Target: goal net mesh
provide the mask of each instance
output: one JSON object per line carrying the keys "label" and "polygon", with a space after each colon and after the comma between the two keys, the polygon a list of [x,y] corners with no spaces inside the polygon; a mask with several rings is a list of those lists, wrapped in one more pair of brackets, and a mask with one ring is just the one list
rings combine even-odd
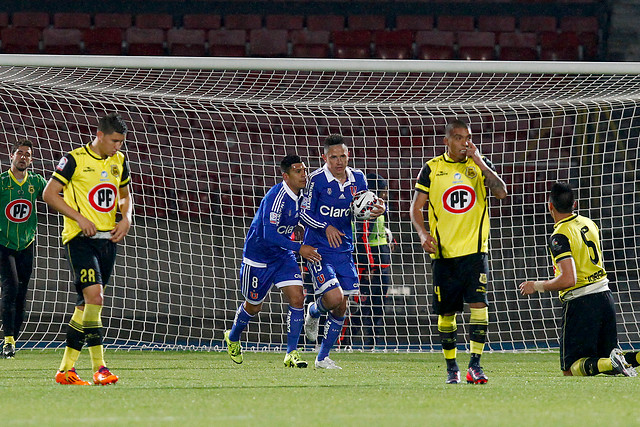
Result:
{"label": "goal net mesh", "polygon": [[[605,263],[617,305],[621,347],[640,347],[639,314],[640,202],[639,177],[640,79],[637,75],[326,71],[206,70],[0,66],[0,117],[3,169],[7,170],[9,146],[18,138],[29,137],[35,145],[33,170],[49,178],[59,159],[69,151],[93,140],[98,117],[113,110],[122,114],[130,128],[124,150],[130,165],[135,206],[134,224],[119,252],[114,275],[105,292],[105,344],[110,348],[191,349],[222,349],[222,332],[230,327],[240,301],[238,275],[244,237],[264,193],[281,179],[278,165],[284,154],[299,153],[311,170],[322,166],[321,145],[328,134],[342,133],[351,151],[350,166],[383,176],[389,183],[388,224],[398,244],[392,256],[392,282],[382,299],[382,313],[375,328],[362,327],[365,299],[350,302],[350,318],[337,346],[346,351],[374,341],[378,350],[439,351],[437,317],[432,313],[430,296],[432,287],[430,262],[410,224],[409,208],[417,175],[425,161],[444,152],[444,124],[455,116],[471,124],[474,142],[495,165],[510,194],[505,200],[489,199],[491,216],[488,347],[495,350],[557,349],[561,306],[556,293],[521,297],[516,288],[522,280],[552,277],[553,271],[546,243],[553,226],[546,205],[548,188],[556,180],[570,181],[577,190],[578,212],[592,218],[600,227]],[[76,298],[60,237],[62,217],[40,202],[35,267],[28,296],[26,323],[18,344],[33,347],[59,347],[64,345],[66,327]],[[286,303],[275,288],[242,337],[246,350],[277,350],[286,345]],[[466,341],[467,312],[458,320],[461,343]],[[302,336],[301,347],[314,348]]]}

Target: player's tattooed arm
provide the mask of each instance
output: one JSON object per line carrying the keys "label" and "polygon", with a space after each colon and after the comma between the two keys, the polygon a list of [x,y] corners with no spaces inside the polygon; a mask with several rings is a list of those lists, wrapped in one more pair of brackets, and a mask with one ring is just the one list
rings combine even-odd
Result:
{"label": "player's tattooed arm", "polygon": [[505,198],[508,194],[505,182],[494,171],[489,168],[485,169],[487,170],[483,170],[483,174],[485,177],[485,182],[494,197],[501,199]]}

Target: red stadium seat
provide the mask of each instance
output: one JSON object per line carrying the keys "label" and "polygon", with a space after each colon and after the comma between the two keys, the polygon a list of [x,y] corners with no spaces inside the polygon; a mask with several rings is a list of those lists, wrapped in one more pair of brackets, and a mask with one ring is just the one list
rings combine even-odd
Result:
{"label": "red stadium seat", "polygon": [[125,13],[97,13],[94,17],[94,24],[95,28],[118,28],[124,30],[132,26],[132,18],[131,14]]}
{"label": "red stadium seat", "polygon": [[292,57],[323,58],[329,57],[329,41],[330,35],[329,31],[318,31],[296,30],[291,32],[292,52]]}
{"label": "red stadium seat", "polygon": [[501,33],[499,37],[500,52],[499,56],[501,60],[536,60],[538,56],[537,53],[537,33]]}
{"label": "red stadium seat", "polygon": [[429,15],[398,15],[396,18],[396,30],[402,30],[404,29],[416,31],[421,30],[432,30],[434,27],[434,20],[433,16]]}
{"label": "red stadium seat", "polygon": [[459,49],[458,55],[460,59],[475,60],[493,60],[495,57],[495,34],[492,32],[466,32],[465,31],[457,33]]}
{"label": "red stadium seat", "polygon": [[224,18],[224,27],[228,30],[238,30],[236,29],[246,30],[257,29],[262,27],[262,16],[255,14],[234,14],[230,15],[226,15]]}
{"label": "red stadium seat", "polygon": [[273,14],[271,15],[267,15],[265,19],[266,28],[272,30],[279,30],[281,29],[290,31],[303,29],[304,25],[304,16],[300,15],[293,15]]}
{"label": "red stadium seat", "polygon": [[564,61],[575,61],[580,59],[579,54],[579,40],[577,34],[573,33],[542,32],[540,35],[540,54],[541,60]]}
{"label": "red stadium seat", "polygon": [[413,36],[413,32],[410,30],[398,30],[394,31],[376,31],[373,36],[374,46],[374,57],[385,59],[411,59],[413,56],[412,52]]}
{"label": "red stadium seat", "polygon": [[2,53],[39,53],[39,45],[42,31],[37,28],[13,28],[9,27],[2,30],[0,34],[0,39],[2,42]]}
{"label": "red stadium seat", "polygon": [[5,28],[9,26],[9,16],[7,12],[0,12],[0,29]]}
{"label": "red stadium seat", "polygon": [[211,56],[229,56],[233,57],[244,56],[246,55],[246,32],[243,30],[231,30],[222,29],[218,30],[210,30],[208,34],[209,52]]}
{"label": "red stadium seat", "polygon": [[176,56],[203,56],[206,54],[205,41],[205,31],[196,29],[170,29],[167,33],[167,42],[169,53]]}
{"label": "red stadium seat", "polygon": [[122,30],[118,28],[97,28],[85,30],[83,36],[85,53],[93,55],[121,55],[122,51],[123,37]]}
{"label": "red stadium seat", "polygon": [[454,33],[449,31],[417,31],[415,40],[417,52],[416,52],[418,59],[438,59],[442,60],[451,59],[455,59],[454,43],[455,41]]}
{"label": "red stadium seat", "polygon": [[337,58],[370,58],[370,54],[372,35],[370,31],[366,30],[357,30],[355,31],[337,31],[332,33],[334,45],[334,56]]}
{"label": "red stadium seat", "polygon": [[438,21],[437,28],[441,31],[472,31],[475,29],[474,20],[474,16],[456,16],[442,15],[438,17]]}
{"label": "red stadium seat", "polygon": [[557,18],[554,16],[524,16],[520,18],[519,28],[521,32],[534,32],[539,33],[545,31],[556,31],[557,27]]}
{"label": "red stadium seat", "polygon": [[157,56],[164,55],[164,31],[161,29],[142,28],[132,27],[126,30],[126,41],[128,45],[128,55],[153,56]]}
{"label": "red stadium seat", "polygon": [[221,16],[216,14],[187,14],[183,16],[183,27],[186,29],[200,29],[208,31],[208,30],[221,28]]}
{"label": "red stadium seat", "polygon": [[12,16],[12,27],[26,27],[42,29],[48,27],[50,24],[50,18],[48,13],[44,12],[14,12]]}
{"label": "red stadium seat", "polygon": [[384,30],[386,27],[386,16],[382,15],[352,15],[347,17],[348,23],[348,29],[353,31],[354,30],[368,30],[372,31],[379,30]]}
{"label": "red stadium seat", "polygon": [[81,45],[82,39],[82,34],[80,29],[64,28],[45,28],[43,31],[43,52],[49,54],[70,54],[77,55],[82,53]]}
{"label": "red stadium seat", "polygon": [[54,27],[57,28],[65,29],[67,28],[86,29],[91,27],[91,19],[89,13],[55,13],[53,17],[54,23]]}
{"label": "red stadium seat", "polygon": [[340,31],[345,29],[345,17],[341,15],[308,15],[307,18],[307,29],[310,31]]}
{"label": "red stadium seat", "polygon": [[516,27],[516,20],[514,16],[483,15],[478,17],[478,31],[489,31],[497,33],[508,32],[514,32]]}
{"label": "red stadium seat", "polygon": [[173,27],[173,19],[172,15],[167,14],[153,13],[143,13],[135,16],[135,26],[142,29],[156,29],[167,30]]}
{"label": "red stadium seat", "polygon": [[561,18],[560,23],[560,30],[563,32],[574,32],[579,34],[588,33],[598,33],[599,29],[599,25],[598,18],[594,16],[585,17],[579,16],[566,16]]}
{"label": "red stadium seat", "polygon": [[288,43],[287,45],[288,34],[287,30],[282,29],[278,30],[271,30],[264,28],[266,29],[255,29],[250,31],[249,36],[249,50],[251,56],[270,57],[278,57],[287,56],[288,52]]}

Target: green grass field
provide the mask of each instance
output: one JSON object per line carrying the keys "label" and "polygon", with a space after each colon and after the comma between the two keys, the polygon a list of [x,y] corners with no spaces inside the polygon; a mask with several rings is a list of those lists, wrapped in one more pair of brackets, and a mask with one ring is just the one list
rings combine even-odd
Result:
{"label": "green grass field", "polygon": [[[232,364],[226,353],[107,351],[106,359],[113,372],[121,377],[117,385],[84,387],[56,385],[53,378],[61,357],[62,351],[19,351],[15,360],[0,360],[0,426],[105,425],[165,425],[198,426],[202,425],[319,426],[414,426],[431,425],[454,426],[492,425],[497,426],[621,426],[640,425],[640,410],[637,402],[640,389],[640,378],[610,377],[564,378],[559,371],[558,353],[485,353],[482,361],[490,382],[485,385],[444,385],[444,364],[441,354],[334,353],[332,357],[344,368],[340,371],[323,371],[312,369],[285,369],[282,365],[283,355],[272,353],[246,353],[243,365]],[[91,380],[90,363],[85,350],[76,368],[82,379]],[[305,358],[311,363],[315,354],[306,353]],[[466,364],[468,356],[461,353],[459,359]]]}

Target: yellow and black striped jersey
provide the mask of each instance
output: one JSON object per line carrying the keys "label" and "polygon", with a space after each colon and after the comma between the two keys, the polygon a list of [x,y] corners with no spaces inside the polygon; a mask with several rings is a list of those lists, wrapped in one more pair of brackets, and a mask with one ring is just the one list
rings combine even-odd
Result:
{"label": "yellow and black striped jersey", "polygon": [[607,275],[605,271],[599,236],[599,229],[593,221],[586,217],[575,214],[555,224],[553,233],[550,237],[548,245],[553,260],[555,276],[559,276],[561,273],[558,267],[559,262],[567,258],[573,258],[575,264],[577,276],[576,285],[572,287],[559,292],[560,298],[570,291],[606,279]]}
{"label": "yellow and black striped jersey", "polygon": [[[488,253],[489,222],[487,192],[482,171],[470,157],[463,162],[455,162],[446,153],[428,161],[419,172],[415,190],[429,195],[428,221],[431,234],[438,242],[436,254],[431,254],[431,258],[450,258],[463,256],[476,253]],[[483,155],[483,159],[490,169],[495,170],[493,164]]]}
{"label": "yellow and black striped jersey", "polygon": [[[119,152],[110,157],[102,158],[90,149],[90,144],[69,152],[61,159],[52,177],[64,185],[63,192],[65,202],[95,224],[98,231],[110,231],[115,227],[119,193],[119,188],[126,186],[130,182],[129,169],[123,153]],[[63,245],[82,231],[76,221],[65,216],[62,237]]]}

